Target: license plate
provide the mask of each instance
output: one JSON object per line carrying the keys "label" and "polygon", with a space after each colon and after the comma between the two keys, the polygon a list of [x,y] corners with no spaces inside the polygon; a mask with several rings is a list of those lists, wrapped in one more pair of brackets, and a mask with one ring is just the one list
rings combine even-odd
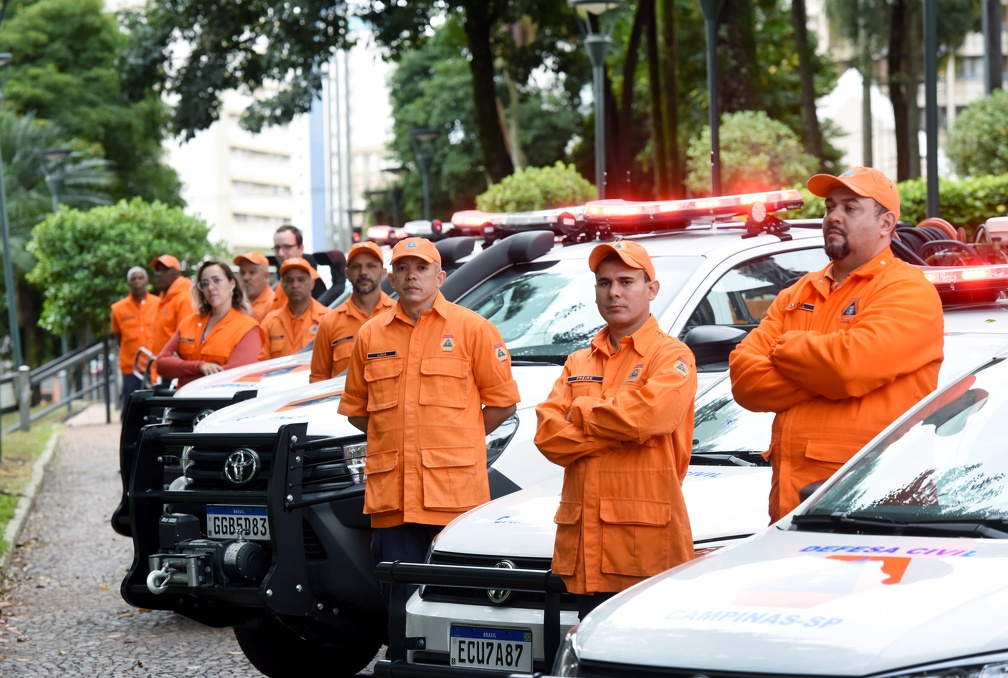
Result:
{"label": "license plate", "polygon": [[454,626],[450,626],[449,643],[451,665],[526,672],[532,672],[532,634],[529,630]]}
{"label": "license plate", "polygon": [[215,539],[227,539],[241,536],[246,539],[257,540],[270,540],[270,535],[266,507],[250,506],[237,506],[207,505],[207,537]]}

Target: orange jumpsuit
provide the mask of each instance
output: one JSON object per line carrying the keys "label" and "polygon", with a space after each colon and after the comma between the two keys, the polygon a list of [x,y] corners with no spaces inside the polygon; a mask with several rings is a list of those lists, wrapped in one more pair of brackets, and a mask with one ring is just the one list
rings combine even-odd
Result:
{"label": "orange jumpsuit", "polygon": [[187,317],[196,313],[191,292],[191,283],[189,279],[184,277],[179,277],[170,285],[169,289],[163,292],[160,297],[159,310],[151,348],[152,352],[157,355],[179,327],[182,320]]}
{"label": "orange jumpsuit", "polygon": [[729,357],[733,394],[740,405],[753,411],[775,412],[770,449],[765,453],[774,467],[769,505],[770,521],[775,521],[798,506],[800,488],[827,478],[882,429],[937,386],[938,371],[943,358],[943,312],[937,291],[918,269],[896,258],[889,248],[853,272],[833,290],[832,263],[821,271],[809,273],[778,295],[761,324],[742,341]]}
{"label": "orange jumpsuit", "polygon": [[157,360],[161,375],[167,378],[178,378],[179,387],[202,376],[199,368],[203,363],[214,362],[226,369],[255,362],[256,351],[238,351],[239,348],[251,343],[257,346],[263,342],[263,331],[253,317],[232,308],[204,337],[203,333],[209,316],[193,314],[183,319],[178,331],[163,349]]}
{"label": "orange jumpsuit", "polygon": [[307,346],[314,340],[322,319],[330,310],[313,298],[308,309],[296,318],[288,306],[269,312],[261,323],[266,339],[260,352],[259,361],[293,354]]}
{"label": "orange jumpsuit", "polygon": [[570,355],[548,398],[536,408],[538,425],[534,443],[549,460],[565,468],[561,501],[554,520],[557,525],[552,570],[561,575],[569,592],[579,594],[619,591],[694,557],[693,539],[681,485],[686,476],[691,454],[697,381],[694,356],[682,342],[662,332],[652,315],[639,330],[621,341],[620,351],[613,353],[607,326],[594,337],[590,346]]}
{"label": "orange jumpsuit", "polygon": [[138,304],[131,294],[111,305],[111,332],[120,337],[119,350],[119,366],[121,374],[132,374],[135,356],[142,346],[153,352],[154,325],[158,316],[159,297],[147,292],[145,299]]}
{"label": "orange jumpsuit", "polygon": [[519,402],[518,387],[511,374],[510,356],[497,328],[477,313],[450,303],[439,292],[431,309],[422,314],[415,326],[397,303],[392,309],[368,320],[357,333],[347,373],[346,386],[337,411],[346,416],[368,417],[365,504],[364,512],[370,514],[372,527],[383,528],[409,523],[445,525],[456,516],[490,499],[482,406],[508,407]]}
{"label": "orange jumpsuit", "polygon": [[345,370],[349,362],[354,339],[358,331],[366,320],[393,307],[396,302],[383,291],[370,316],[366,315],[354,304],[352,296],[327,314],[320,324],[315,340],[311,365],[310,383],[326,380],[336,376]]}
{"label": "orange jumpsuit", "polygon": [[261,323],[269,312],[273,309],[273,305],[275,298],[275,293],[273,289],[267,286],[256,299],[250,300],[251,314],[255,319]]}

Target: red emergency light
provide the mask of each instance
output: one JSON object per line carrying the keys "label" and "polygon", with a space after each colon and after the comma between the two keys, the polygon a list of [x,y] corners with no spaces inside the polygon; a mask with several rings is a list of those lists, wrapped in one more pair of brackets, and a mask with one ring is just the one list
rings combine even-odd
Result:
{"label": "red emergency light", "polygon": [[787,190],[668,201],[636,201],[608,200],[592,201],[586,204],[584,212],[585,222],[589,224],[603,224],[620,233],[635,232],[649,232],[664,228],[684,228],[692,223],[737,217],[745,215],[761,215],[765,217],[773,212],[801,208],[805,202],[801,194],[796,188]]}

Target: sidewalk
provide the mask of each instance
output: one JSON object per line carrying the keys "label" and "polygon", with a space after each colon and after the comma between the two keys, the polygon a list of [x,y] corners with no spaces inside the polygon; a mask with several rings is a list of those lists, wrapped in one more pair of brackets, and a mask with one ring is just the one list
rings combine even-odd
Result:
{"label": "sidewalk", "polygon": [[[25,520],[31,511],[48,467],[53,459],[60,436],[66,433],[68,429],[81,426],[106,425],[106,407],[104,403],[94,403],[74,415],[64,423],[62,430],[52,435],[46,443],[46,447],[33,466],[32,476],[19,500],[13,517],[6,527],[3,537],[5,549],[0,556],[0,583],[6,578],[12,556],[24,525]],[[118,409],[112,409],[113,422],[118,421]]]}

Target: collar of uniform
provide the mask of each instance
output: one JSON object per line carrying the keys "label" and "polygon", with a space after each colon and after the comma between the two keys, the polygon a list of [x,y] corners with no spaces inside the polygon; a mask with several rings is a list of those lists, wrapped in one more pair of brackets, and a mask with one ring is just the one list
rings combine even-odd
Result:
{"label": "collar of uniform", "polygon": [[855,276],[870,278],[881,273],[887,266],[891,265],[894,258],[891,248],[887,246],[873,258],[850,273],[848,277]]}
{"label": "collar of uniform", "polygon": [[[645,355],[651,344],[656,338],[660,328],[654,315],[650,315],[644,324],[629,336],[631,348],[640,355]],[[605,352],[607,356],[612,354],[609,328],[605,325],[590,342],[592,350]]]}
{"label": "collar of uniform", "polygon": [[[411,320],[402,309],[401,303],[397,300],[393,310],[384,321],[385,326],[389,324],[397,317],[404,321],[408,321],[411,325],[415,323]],[[431,309],[435,311],[442,317],[446,317],[446,310],[449,303],[442,294],[438,291]]]}

